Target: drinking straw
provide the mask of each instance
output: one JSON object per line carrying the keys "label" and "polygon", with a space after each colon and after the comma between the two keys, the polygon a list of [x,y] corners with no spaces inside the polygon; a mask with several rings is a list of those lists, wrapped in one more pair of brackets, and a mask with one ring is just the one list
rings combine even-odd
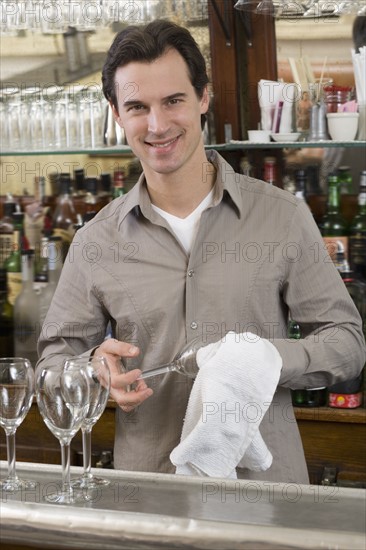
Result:
{"label": "drinking straw", "polygon": [[320,97],[320,91],[322,83],[324,76],[325,69],[327,61],[327,56],[325,56],[321,73],[318,87],[317,92],[316,99],[318,104]]}

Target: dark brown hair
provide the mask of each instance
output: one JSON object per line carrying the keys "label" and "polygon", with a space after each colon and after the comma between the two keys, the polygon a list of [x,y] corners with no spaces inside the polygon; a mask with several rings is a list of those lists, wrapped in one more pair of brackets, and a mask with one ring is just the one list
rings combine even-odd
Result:
{"label": "dark brown hair", "polygon": [[144,26],[129,26],[117,34],[108,52],[102,73],[103,92],[107,100],[111,102],[118,112],[118,106],[115,85],[115,73],[118,67],[124,66],[131,62],[152,62],[164,54],[168,49],[172,48],[178,51],[185,61],[187,65],[191,83],[195,90],[198,97],[202,98],[204,89],[208,82],[205,60],[195,40],[187,29],[166,20],[156,20]]}

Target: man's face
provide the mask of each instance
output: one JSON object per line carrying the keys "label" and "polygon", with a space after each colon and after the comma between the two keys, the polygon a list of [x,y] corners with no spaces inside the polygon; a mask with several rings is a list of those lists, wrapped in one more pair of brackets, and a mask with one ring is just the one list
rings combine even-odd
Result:
{"label": "man's face", "polygon": [[200,116],[207,111],[209,99],[206,89],[201,100],[198,98],[189,78],[188,68],[184,60],[176,50],[170,49],[164,55],[152,62],[132,62],[117,69],[115,77],[118,112],[114,111],[117,122],[124,128],[127,140],[134,153],[140,160],[145,172],[152,171],[161,174],[169,174],[178,170],[187,163],[201,157],[202,152],[199,146],[202,139]]}

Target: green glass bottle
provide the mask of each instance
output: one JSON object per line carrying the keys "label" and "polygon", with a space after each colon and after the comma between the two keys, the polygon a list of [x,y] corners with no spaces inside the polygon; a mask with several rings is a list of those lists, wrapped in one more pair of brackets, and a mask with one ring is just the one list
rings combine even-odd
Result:
{"label": "green glass bottle", "polygon": [[125,179],[124,172],[121,170],[116,170],[114,171],[113,182],[113,199],[117,198],[125,194],[126,193],[125,186]]}
{"label": "green glass bottle", "polygon": [[7,274],[5,268],[0,268],[0,357],[14,357],[14,348],[13,333],[14,329],[13,316],[13,307],[8,300],[7,289]]}
{"label": "green glass bottle", "polygon": [[352,269],[355,273],[357,275],[361,277],[366,281],[366,170],[361,172],[360,185],[358,199],[358,211],[351,223],[350,234],[350,262]]}
{"label": "green glass bottle", "polygon": [[[326,387],[319,387],[317,388],[311,388],[291,390],[292,400],[292,405],[299,407],[317,407],[324,406],[327,401],[327,392]],[[296,321],[290,320],[288,324],[288,329],[287,334],[288,338],[297,340],[301,338],[301,332],[299,324]]]}
{"label": "green glass bottle", "polygon": [[341,196],[343,194],[352,194],[353,190],[353,181],[349,166],[340,166],[337,171],[338,175],[338,180],[340,192]]}
{"label": "green glass bottle", "polygon": [[319,227],[331,258],[335,260],[337,251],[339,246],[339,242],[342,243],[347,257],[348,243],[348,237],[349,229],[346,221],[341,214],[340,205],[340,195],[338,177],[334,174],[330,174],[328,177],[328,191],[326,212],[322,219]]}

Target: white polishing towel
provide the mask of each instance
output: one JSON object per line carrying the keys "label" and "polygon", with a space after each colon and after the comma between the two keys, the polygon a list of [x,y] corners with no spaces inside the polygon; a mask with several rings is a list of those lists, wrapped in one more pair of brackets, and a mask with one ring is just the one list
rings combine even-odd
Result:
{"label": "white polishing towel", "polygon": [[176,474],[236,478],[236,466],[257,471],[269,469],[273,458],[259,431],[259,425],[271,402],[278,383],[282,366],[282,359],[275,346],[268,341],[248,332],[239,334],[230,331],[220,342],[203,347],[197,353],[197,362],[199,370],[191,391],[179,445],[171,452],[170,460],[176,467]]}

